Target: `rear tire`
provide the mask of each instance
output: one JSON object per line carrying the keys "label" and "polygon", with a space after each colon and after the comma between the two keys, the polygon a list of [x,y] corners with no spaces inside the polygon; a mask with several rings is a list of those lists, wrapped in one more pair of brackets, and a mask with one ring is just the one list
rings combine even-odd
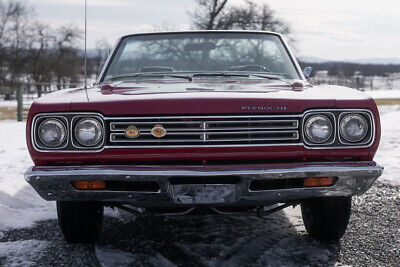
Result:
{"label": "rear tire", "polygon": [[94,243],[100,232],[103,222],[103,215],[104,209],[102,204],[98,202],[81,202],[57,201],[57,210],[59,226],[65,238],[68,243]]}
{"label": "rear tire", "polygon": [[317,240],[336,241],[340,239],[344,234],[347,228],[351,212],[351,197],[331,197],[327,198],[317,198],[304,201],[301,205],[302,216],[305,227],[310,236]]}

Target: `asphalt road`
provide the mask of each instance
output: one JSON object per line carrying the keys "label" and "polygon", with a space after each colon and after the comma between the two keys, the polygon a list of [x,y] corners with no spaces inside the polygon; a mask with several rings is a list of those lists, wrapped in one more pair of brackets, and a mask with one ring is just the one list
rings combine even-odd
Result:
{"label": "asphalt road", "polygon": [[[326,243],[317,242],[309,238],[303,227],[298,208],[272,214],[262,219],[255,217],[207,216],[161,218],[142,217],[132,221],[130,216],[106,216],[103,231],[97,245],[69,245],[63,240],[56,220],[38,222],[35,227],[8,231],[0,238],[0,242],[11,242],[27,240],[35,240],[46,241],[47,245],[44,250],[30,258],[32,263],[42,266],[166,266],[275,266],[280,265],[301,266],[305,265],[320,266],[334,265],[373,266],[398,266],[400,260],[400,188],[378,182],[365,195],[353,198],[353,206],[351,220],[346,234],[340,242]],[[6,259],[0,258],[0,266],[6,264]]]}

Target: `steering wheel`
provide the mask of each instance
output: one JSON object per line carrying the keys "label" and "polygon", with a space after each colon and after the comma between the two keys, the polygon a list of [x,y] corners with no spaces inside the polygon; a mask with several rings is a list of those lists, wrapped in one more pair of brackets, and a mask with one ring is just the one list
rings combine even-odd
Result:
{"label": "steering wheel", "polygon": [[230,71],[246,71],[263,72],[271,72],[267,67],[259,65],[245,65],[243,66],[233,66],[228,69]]}

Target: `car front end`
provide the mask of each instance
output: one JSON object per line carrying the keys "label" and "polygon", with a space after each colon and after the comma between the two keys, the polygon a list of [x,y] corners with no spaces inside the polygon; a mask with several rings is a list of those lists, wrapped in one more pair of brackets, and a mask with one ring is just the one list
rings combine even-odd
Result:
{"label": "car front end", "polygon": [[[187,205],[252,205],[261,206],[313,197],[334,196],[349,196],[364,193],[381,174],[382,168],[373,162],[371,156],[371,146],[377,142],[376,123],[372,113],[364,109],[310,110],[302,114],[278,115],[217,115],[122,117],[106,117],[98,113],[58,113],[38,114],[32,119],[31,143],[35,154],[45,164],[32,167],[26,174],[27,179],[45,200],[73,200],[135,202],[141,207]],[[361,116],[368,122],[369,131],[358,146],[341,138],[340,128],[343,121],[349,114]],[[46,122],[65,122],[65,139],[56,150],[44,147],[40,137],[40,130]],[[307,122],[322,118],[331,121],[332,136],[318,145],[307,138]],[[77,140],[79,123],[88,123],[91,119],[101,126],[92,133],[98,131],[102,137],[93,145],[86,147]],[[196,190],[196,186],[210,185],[217,190],[219,185],[225,194],[216,193],[217,198],[201,197],[201,190]],[[155,125],[165,126],[166,135],[160,139],[150,135]],[[139,129],[141,134],[133,139],[127,137],[125,132],[130,126]],[[97,182],[102,186],[80,188],[76,182]],[[193,191],[199,191],[200,196],[189,194]]]}
{"label": "car front end", "polygon": [[[29,113],[27,124],[27,141],[30,154],[35,164],[25,174],[26,179],[44,199],[57,201],[62,230],[68,241],[83,241],[76,236],[82,233],[70,228],[72,214],[79,211],[83,205],[94,205],[99,213],[103,205],[156,214],[187,214],[197,209],[209,209],[217,213],[252,212],[263,214],[264,208],[279,203],[286,206],[302,204],[306,227],[314,237],[324,239],[339,239],[344,233],[343,227],[333,231],[316,228],[309,214],[324,214],[318,203],[322,200],[335,207],[337,200],[349,216],[348,204],[351,196],[365,193],[382,173],[383,168],[372,161],[380,141],[380,120],[375,102],[363,93],[343,87],[327,86],[312,86],[306,81],[297,64],[280,35],[255,32],[212,32],[192,32],[136,35],[122,38],[107,62],[97,83],[93,88],[64,90],[35,101]],[[178,67],[147,67],[148,62],[160,64],[159,57],[144,60],[124,55],[124,50],[134,49],[138,43],[150,41],[160,49],[159,42],[172,42],[175,48],[182,42],[185,53],[201,53],[201,63],[210,67],[212,57],[219,49],[233,43],[235,47],[243,45],[241,39],[257,41],[272,38],[262,45],[269,47],[275,42],[281,58],[278,63],[266,67],[255,64],[230,67],[227,72],[205,71],[175,71]],[[127,66],[127,62],[144,63],[139,72],[126,71],[121,73],[121,66]],[[277,72],[270,72],[279,63],[292,64],[285,77]],[[174,63],[175,58],[168,56],[166,62]],[[186,55],[178,61],[192,60]],[[195,39],[206,34],[203,42]],[[78,214],[86,214],[89,208]],[[98,234],[93,232],[89,240]],[[319,222],[327,219],[324,215]]]}

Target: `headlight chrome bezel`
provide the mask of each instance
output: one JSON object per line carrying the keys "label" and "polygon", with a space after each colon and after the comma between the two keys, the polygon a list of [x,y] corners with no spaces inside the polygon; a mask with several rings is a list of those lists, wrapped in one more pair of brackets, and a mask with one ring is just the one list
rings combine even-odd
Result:
{"label": "headlight chrome bezel", "polygon": [[[57,116],[59,117],[46,117],[41,120],[38,124],[37,129],[35,129],[37,137],[37,141],[39,141],[39,146],[43,148],[48,149],[54,150],[61,149],[67,146],[69,134],[68,130],[67,121],[65,117]],[[54,121],[59,124],[61,124],[64,134],[63,138],[61,139],[59,143],[53,146],[46,143],[43,139],[40,132],[44,124],[50,122],[50,121]]]}
{"label": "headlight chrome bezel", "polygon": [[[338,122],[338,134],[339,140],[342,145],[351,146],[361,146],[370,143],[375,134],[374,127],[375,127],[373,118],[371,114],[366,112],[360,112],[356,111],[354,112],[342,112],[339,117]],[[346,117],[352,115],[356,115],[362,117],[366,122],[367,126],[367,130],[364,136],[359,141],[353,142],[347,140],[342,134],[342,130],[341,128],[342,122]]]}
{"label": "headlight chrome bezel", "polygon": [[[304,124],[304,130],[306,138],[311,142],[318,145],[322,144],[327,143],[334,133],[334,128],[335,128],[331,120],[326,115],[320,114],[322,115],[316,114],[309,116],[306,120]],[[329,122],[327,124],[330,129],[330,132],[328,136],[321,140],[313,140],[313,137],[309,135],[308,123],[312,120],[317,120],[322,118],[327,122]],[[311,124],[313,123],[312,121]]]}
{"label": "headlight chrome bezel", "polygon": [[[105,126],[103,118],[97,115],[88,115],[82,114],[84,115],[77,115],[72,118],[71,123],[71,127],[70,132],[71,130],[71,136],[72,146],[77,149],[82,150],[88,150],[88,151],[92,150],[96,150],[103,147],[104,146],[105,138]],[[95,145],[93,146],[85,146],[80,143],[77,138],[75,133],[76,129],[76,127],[83,119],[93,119],[99,122],[100,123],[102,128],[100,141]]]}
{"label": "headlight chrome bezel", "polygon": [[[94,148],[98,147],[99,143],[101,143],[104,138],[104,127],[100,120],[96,118],[90,117],[81,117],[75,124],[75,126],[73,123],[73,139],[76,140],[79,145],[83,148]],[[78,136],[78,128],[82,123],[89,122],[87,121],[92,121],[92,122],[95,126],[96,127],[100,127],[100,129],[98,129],[100,133],[100,135],[95,139],[95,143],[91,144],[84,144],[84,143]]]}
{"label": "headlight chrome bezel", "polygon": [[[307,113],[306,113],[304,117],[303,118],[302,130],[303,134],[303,141],[307,146],[314,147],[323,147],[331,145],[335,142],[336,138],[337,127],[336,124],[336,118],[334,114],[330,112],[322,111],[311,111]],[[309,137],[306,132],[306,130],[307,122],[311,119],[320,116],[326,118],[330,123],[331,129],[331,133],[327,139],[322,142],[315,142],[311,139]]]}
{"label": "headlight chrome bezel", "polygon": [[[62,152],[71,153],[89,153],[98,152],[102,151],[105,147],[105,125],[104,118],[101,114],[97,113],[39,113],[33,117],[31,128],[31,141],[34,149],[39,152],[53,152],[64,153]],[[81,146],[74,137],[74,131],[73,133],[74,126],[78,120],[84,117],[87,118],[93,118],[97,120],[101,123],[102,129],[102,136],[101,141],[97,145],[93,147],[89,147]],[[66,127],[66,131],[67,135],[62,145],[54,148],[43,145],[38,135],[39,124],[48,119],[57,119],[63,122],[64,126]]]}
{"label": "headlight chrome bezel", "polygon": [[[375,120],[372,111],[365,109],[316,109],[307,111],[303,114],[302,121],[302,141],[305,147],[309,149],[337,149],[366,148],[372,146],[375,139],[376,132],[375,125]],[[305,131],[305,126],[308,119],[315,115],[324,115],[328,116],[333,124],[334,128],[334,133],[331,137],[328,142],[319,144],[308,141]],[[343,118],[350,114],[362,116],[366,120],[368,127],[367,134],[358,142],[349,142],[344,139],[341,135],[340,130],[340,125]]]}

